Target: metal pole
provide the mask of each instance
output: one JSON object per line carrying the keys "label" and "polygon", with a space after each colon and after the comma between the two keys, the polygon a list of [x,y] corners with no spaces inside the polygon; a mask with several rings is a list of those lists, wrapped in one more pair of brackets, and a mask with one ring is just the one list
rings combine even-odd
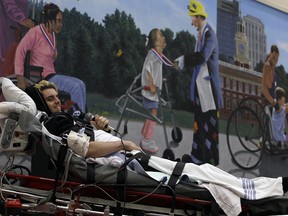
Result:
{"label": "metal pole", "polygon": [[33,0],[32,3],[32,18],[31,16],[32,20],[35,20],[35,0]]}

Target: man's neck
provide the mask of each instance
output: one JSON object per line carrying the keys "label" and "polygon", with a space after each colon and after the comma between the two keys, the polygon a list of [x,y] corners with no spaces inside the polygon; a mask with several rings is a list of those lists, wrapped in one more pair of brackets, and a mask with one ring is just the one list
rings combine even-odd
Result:
{"label": "man's neck", "polygon": [[198,31],[201,32],[206,23],[206,22],[204,19],[203,21],[199,23],[199,26]]}
{"label": "man's neck", "polygon": [[156,46],[155,48],[154,46],[154,49],[158,54],[162,54],[163,50],[164,49],[158,46]]}

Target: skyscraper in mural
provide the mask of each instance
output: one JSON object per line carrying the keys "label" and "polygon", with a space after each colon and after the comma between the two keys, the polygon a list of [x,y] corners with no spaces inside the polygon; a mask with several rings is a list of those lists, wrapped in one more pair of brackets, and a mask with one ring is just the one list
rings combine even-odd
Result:
{"label": "skyscraper in mural", "polygon": [[264,62],[267,54],[267,50],[266,37],[264,25],[261,20],[255,17],[250,15],[247,15],[243,17],[243,21],[245,26],[245,31],[249,46],[249,57],[252,70],[253,69],[254,69],[257,64],[261,61]]}
{"label": "skyscraper in mural", "polygon": [[220,60],[233,64],[234,64],[234,58],[236,51],[235,39],[235,35],[237,31],[237,22],[240,20],[239,15],[239,2],[235,0],[231,1],[232,0],[217,0],[217,34],[219,46],[219,56]]}

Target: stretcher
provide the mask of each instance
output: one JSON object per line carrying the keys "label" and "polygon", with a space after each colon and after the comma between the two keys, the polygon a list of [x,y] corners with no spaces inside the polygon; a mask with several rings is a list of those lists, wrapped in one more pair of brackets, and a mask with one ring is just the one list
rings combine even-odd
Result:
{"label": "stretcher", "polygon": [[[106,170],[111,171],[111,167],[97,165],[99,175],[97,174],[97,179],[92,183],[88,183],[74,180],[70,181],[63,179],[58,180],[36,176],[32,176],[9,168],[9,172],[2,171],[1,176],[1,196],[0,213],[7,215],[28,215],[33,214],[70,215],[177,215],[225,215],[213,198],[208,190],[195,183],[182,181],[173,188],[162,183],[138,174],[128,172],[126,181],[117,184],[118,174],[117,170],[113,170],[112,175],[107,174]],[[253,201],[242,199],[241,204],[242,210],[241,215],[286,215],[288,212],[288,195],[276,197]]]}
{"label": "stretcher", "polygon": [[[35,117],[35,107],[31,109],[29,97],[21,108],[27,108],[27,112],[16,110],[19,116],[12,114],[7,116],[1,129],[0,146],[1,154],[11,155],[9,159],[1,172],[0,203],[0,214],[9,215],[24,215],[39,214],[62,215],[226,215],[219,207],[210,192],[198,182],[179,177],[182,173],[174,172],[172,176],[179,182],[173,181],[166,183],[166,179],[156,180],[128,169],[126,161],[120,168],[94,163],[88,163],[67,148],[64,156],[59,154],[65,145],[59,145],[58,140],[49,139],[42,132],[41,124]],[[34,153],[30,150],[36,145],[41,145],[55,164],[55,179],[29,175],[29,170],[20,164],[13,164],[13,157],[19,154]],[[288,213],[288,195],[280,196],[250,201],[252,200],[241,199],[242,215],[269,215],[273,214],[284,215]],[[129,161],[133,156],[124,152]],[[145,166],[144,156],[141,165]],[[28,136],[22,136],[27,132]],[[150,168],[151,173],[154,170]]]}

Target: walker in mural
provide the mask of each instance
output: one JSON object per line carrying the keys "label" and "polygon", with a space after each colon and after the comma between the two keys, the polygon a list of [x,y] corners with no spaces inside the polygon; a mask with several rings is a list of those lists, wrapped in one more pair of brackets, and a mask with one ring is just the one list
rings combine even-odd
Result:
{"label": "walker in mural", "polygon": [[243,99],[239,104],[237,108],[232,112],[228,120],[226,132],[228,148],[232,158],[233,162],[238,166],[243,169],[252,169],[256,167],[260,164],[262,157],[264,153],[276,155],[288,154],[288,148],[286,143],[280,142],[275,141],[273,137],[272,130],[271,120],[272,110],[273,107],[269,105],[264,107],[257,99],[248,97]]}
{"label": "walker in mural", "polygon": [[[127,126],[129,118],[132,114],[148,119],[152,120],[163,126],[164,135],[167,148],[163,154],[168,155],[169,159],[174,160],[174,154],[171,150],[170,147],[178,144],[182,139],[182,132],[180,128],[175,126],[173,111],[171,107],[171,103],[168,90],[167,81],[166,79],[163,79],[163,89],[161,93],[158,88],[157,92],[159,100],[159,110],[160,116],[156,117],[150,114],[148,110],[143,107],[142,100],[143,96],[141,94],[142,87],[139,84],[141,76],[140,72],[134,79],[130,87],[127,89],[126,94],[122,95],[116,102],[115,104],[121,114],[116,129],[118,131],[121,125],[123,118],[125,118],[124,125],[124,129],[123,133],[124,135],[128,133],[128,128]],[[169,142],[166,127],[166,123],[167,123],[164,119],[164,108],[168,109],[171,119],[173,130],[172,128],[171,134],[173,141]]]}

